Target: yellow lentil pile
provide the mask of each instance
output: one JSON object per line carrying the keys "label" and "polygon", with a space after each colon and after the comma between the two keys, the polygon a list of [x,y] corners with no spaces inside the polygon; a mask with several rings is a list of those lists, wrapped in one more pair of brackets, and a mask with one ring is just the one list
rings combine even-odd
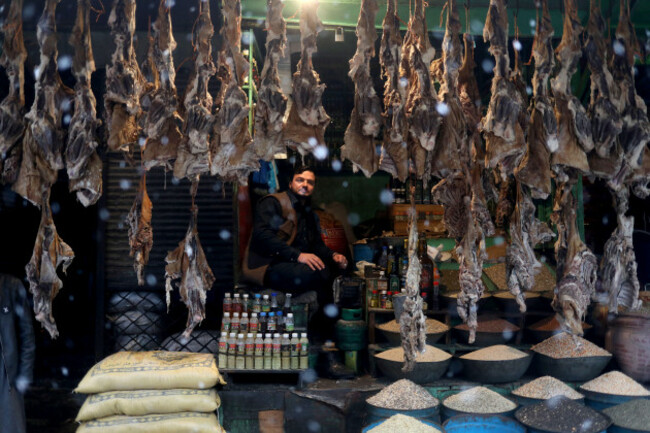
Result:
{"label": "yellow lentil pile", "polygon": [[395,433],[399,432],[418,433],[441,433],[439,430],[432,426],[427,425],[412,417],[399,414],[389,418],[378,426],[369,430],[368,433]]}
{"label": "yellow lentil pile", "polygon": [[583,338],[563,332],[555,335],[532,347],[531,350],[555,359],[570,358],[576,358],[596,356],[611,356],[611,354],[605,350]]}
{"label": "yellow lentil pile", "polygon": [[620,371],[611,371],[600,376],[582,385],[581,389],[594,392],[616,395],[645,397],[650,396],[650,392],[642,385]]}
{"label": "yellow lentil pile", "polygon": [[490,361],[502,361],[520,359],[529,355],[512,347],[505,345],[494,345],[465,354],[460,358],[469,360]]}
{"label": "yellow lentil pile", "polygon": [[[418,354],[415,360],[417,363],[426,362],[437,362],[444,361],[452,357],[452,355],[435,347],[427,345],[424,353]],[[404,362],[404,352],[402,347],[399,347],[390,349],[380,353],[375,357],[391,361]]]}
{"label": "yellow lentil pile", "polygon": [[477,386],[448,397],[444,400],[443,405],[453,410],[469,413],[501,413],[513,410],[517,407],[517,404],[502,396],[494,391],[484,387]]}
{"label": "yellow lentil pile", "polygon": [[[426,334],[432,334],[437,333],[449,331],[449,327],[445,324],[439,321],[432,319],[427,318],[425,323],[426,329]],[[400,332],[400,325],[396,320],[392,320],[388,322],[383,324],[377,325],[377,329],[378,328],[384,331],[391,332]]]}
{"label": "yellow lentil pile", "polygon": [[512,394],[517,396],[542,400],[546,400],[561,395],[573,400],[578,400],[584,397],[584,396],[567,385],[563,382],[550,376],[543,376],[528,383],[512,391]]}
{"label": "yellow lentil pile", "polygon": [[367,403],[377,407],[395,410],[417,410],[435,407],[439,404],[439,400],[434,397],[425,389],[407,379],[402,379],[395,382],[382,390],[377,394],[367,399]]}

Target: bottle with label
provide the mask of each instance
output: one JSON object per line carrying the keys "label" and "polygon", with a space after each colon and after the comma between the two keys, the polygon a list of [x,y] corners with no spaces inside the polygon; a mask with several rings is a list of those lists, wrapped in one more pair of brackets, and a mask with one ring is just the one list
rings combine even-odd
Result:
{"label": "bottle with label", "polygon": [[254,334],[257,334],[259,330],[259,324],[258,313],[253,312],[252,314],[251,312],[251,317],[249,323],[249,331]]}
{"label": "bottle with label", "polygon": [[240,321],[240,332],[246,334],[249,332],[249,320],[248,313],[244,312],[243,311]]}
{"label": "bottle with label", "polygon": [[277,293],[272,293],[271,300],[271,312],[277,312],[279,309],[277,301]]}
{"label": "bottle with label", "polygon": [[288,333],[282,334],[281,347],[281,369],[290,369],[291,344],[290,338]]}
{"label": "bottle with label", "polygon": [[243,294],[242,297],[243,298],[242,303],[242,312],[246,312],[246,313],[250,314],[251,310],[250,312],[249,295],[250,294]]}
{"label": "bottle with label", "polygon": [[255,338],[254,359],[254,369],[258,370],[262,370],[264,367],[263,362],[264,364],[264,349],[265,345],[262,336],[262,334],[258,333]]}
{"label": "bottle with label", "polygon": [[228,332],[221,331],[221,336],[219,340],[219,344],[218,367],[222,369],[227,368],[228,352]]}
{"label": "bottle with label", "polygon": [[377,290],[373,290],[370,299],[369,304],[370,308],[379,308],[379,295]]}
{"label": "bottle with label", "polygon": [[388,260],[388,255],[387,246],[383,246],[381,254],[378,260],[377,264],[380,268],[385,269],[387,268]]}
{"label": "bottle with label", "polygon": [[268,332],[276,332],[277,330],[277,323],[276,319],[275,314],[274,312],[269,312],[268,314],[267,327]]}
{"label": "bottle with label", "polygon": [[297,370],[299,367],[300,345],[300,339],[298,333],[292,333],[290,342],[291,346],[290,361],[290,368],[293,370]]}
{"label": "bottle with label", "polygon": [[245,335],[242,333],[237,334],[236,352],[235,369],[245,369],[246,345]]}
{"label": "bottle with label", "polygon": [[276,316],[277,331],[281,333],[284,332],[285,320],[283,314],[284,313],[280,310],[276,312]]}
{"label": "bottle with label", "polygon": [[295,330],[295,326],[294,317],[293,313],[288,313],[286,318],[285,321],[285,328],[287,332],[292,332]]}
{"label": "bottle with label", "polygon": [[284,305],[282,309],[285,319],[289,313],[292,313],[292,309],[291,305],[292,301],[292,294],[288,292],[285,296],[285,300]]}
{"label": "bottle with label", "polygon": [[384,271],[380,271],[380,275],[378,279],[378,290],[380,294],[383,291],[387,291],[388,289],[388,281],[386,277],[385,276]]}
{"label": "bottle with label", "polygon": [[262,298],[261,309],[262,312],[266,312],[267,313],[271,311],[271,306],[270,302],[269,297],[266,293]]}
{"label": "bottle with label", "polygon": [[274,333],[273,336],[272,364],[272,370],[281,370],[281,337],[279,333]]}
{"label": "bottle with label", "polygon": [[400,275],[399,275],[397,266],[395,266],[389,277],[388,290],[393,292],[401,290],[400,289]]}
{"label": "bottle with label", "polygon": [[387,308],[387,304],[386,306],[387,300],[387,292],[386,290],[382,290],[380,296],[380,308],[385,309]]}
{"label": "bottle with label", "polygon": [[300,358],[299,365],[300,369],[307,369],[309,366],[308,353],[309,355],[309,343],[307,333],[301,333],[300,342]]}
{"label": "bottle with label", "polygon": [[408,266],[408,239],[404,239],[404,245],[400,259],[398,265],[398,272],[400,276],[401,277],[405,276]]}
{"label": "bottle with label", "polygon": [[231,331],[237,333],[241,332],[240,331],[240,314],[236,312],[231,313],[233,314],[231,321]]}
{"label": "bottle with label", "polygon": [[264,341],[264,356],[263,367],[266,371],[272,369],[273,344],[273,339],[271,333],[266,333]]}
{"label": "bottle with label", "polygon": [[393,302],[392,297],[394,292],[388,291],[387,294],[385,305],[386,305],[386,309],[393,309]]}
{"label": "bottle with label", "polygon": [[223,314],[221,327],[221,331],[224,332],[228,333],[230,332],[231,324],[231,320],[230,313],[228,312],[224,312]]}
{"label": "bottle with label", "polygon": [[231,313],[232,311],[232,300],[231,293],[225,293],[223,303],[223,312],[226,313]]}
{"label": "bottle with label", "polygon": [[388,250],[387,261],[386,272],[389,276],[392,273],[395,266],[395,262],[396,258],[393,246],[391,245],[390,245]]}
{"label": "bottle with label", "polygon": [[430,307],[435,310],[439,310],[439,295],[440,283],[441,277],[438,268],[434,262],[433,275],[433,289],[430,303]]}
{"label": "bottle with label", "polygon": [[227,369],[234,369],[236,365],[237,340],[236,337],[237,333],[231,332],[229,335],[228,343],[227,362]]}
{"label": "bottle with label", "polygon": [[246,338],[245,351],[245,369],[253,369],[254,367],[255,340],[253,333],[248,333]]}
{"label": "bottle with label", "polygon": [[255,294],[255,298],[253,302],[252,311],[259,314],[262,311],[261,306],[261,294],[257,293]]}
{"label": "bottle with label", "polygon": [[268,329],[268,317],[266,312],[261,312],[259,315],[259,332],[264,333],[266,333]]}
{"label": "bottle with label", "polygon": [[239,293],[235,293],[234,296],[232,303],[232,311],[238,313],[242,314],[242,307],[241,298]]}

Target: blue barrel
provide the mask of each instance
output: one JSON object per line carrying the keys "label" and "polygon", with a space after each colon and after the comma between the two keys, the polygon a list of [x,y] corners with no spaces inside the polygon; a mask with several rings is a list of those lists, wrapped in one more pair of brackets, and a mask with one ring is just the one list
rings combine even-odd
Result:
{"label": "blue barrel", "polygon": [[440,422],[439,404],[433,407],[429,408],[414,410],[399,410],[383,408],[378,407],[371,404],[367,403],[367,412],[366,423],[375,423],[379,421],[387,419],[395,415],[399,414],[412,417],[422,421],[428,421],[436,423]]}
{"label": "blue barrel", "polygon": [[515,420],[497,415],[459,415],[448,419],[443,425],[446,433],[526,433],[525,427]]}
{"label": "blue barrel", "polygon": [[[446,433],[442,426],[436,423],[426,420],[418,420],[424,424],[428,425],[437,429],[442,433]],[[362,430],[362,433],[367,433],[372,429],[379,426],[380,425],[387,420],[382,420],[380,421],[379,421],[369,425]],[[408,432],[403,432],[406,433]]]}
{"label": "blue barrel", "polygon": [[480,414],[460,411],[449,408],[443,405],[442,414],[443,419],[447,420],[457,416],[478,416],[482,415],[487,416],[498,416],[504,418],[513,418],[515,412],[517,408],[513,409],[509,411],[491,414]]}
{"label": "blue barrel", "polygon": [[609,433],[646,433],[650,432],[650,428],[645,430],[639,430],[622,427],[615,425],[611,425],[607,431]]}
{"label": "blue barrel", "polygon": [[364,261],[373,262],[374,254],[373,248],[367,244],[354,244],[353,249],[353,254],[355,262]]}

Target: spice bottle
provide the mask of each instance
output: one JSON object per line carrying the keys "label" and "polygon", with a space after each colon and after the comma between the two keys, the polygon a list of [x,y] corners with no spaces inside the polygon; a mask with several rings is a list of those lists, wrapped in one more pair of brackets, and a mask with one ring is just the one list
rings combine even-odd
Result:
{"label": "spice bottle", "polygon": [[307,369],[308,367],[309,342],[307,337],[307,333],[301,333],[300,342],[300,358],[299,365],[300,369]]}
{"label": "spice bottle", "polygon": [[272,293],[271,307],[270,307],[272,312],[277,312],[279,309],[277,301],[277,293]]}
{"label": "spice bottle", "polygon": [[269,371],[272,367],[273,343],[272,335],[270,333],[266,333],[264,341],[264,355],[263,368]]}
{"label": "spice bottle", "polygon": [[223,303],[223,312],[226,313],[231,313],[232,311],[232,302],[231,293],[225,293]]}
{"label": "spice bottle", "polygon": [[268,313],[267,330],[270,332],[275,332],[277,329],[277,323],[276,319],[275,314],[274,312],[270,312]]}
{"label": "spice bottle", "polygon": [[261,312],[259,315],[259,332],[264,333],[266,333],[268,329],[268,317],[266,312]]}
{"label": "spice bottle", "polygon": [[227,369],[234,369],[236,364],[236,352],[237,346],[236,333],[232,332],[229,335],[228,343],[227,362]]}
{"label": "spice bottle", "polygon": [[394,292],[388,291],[387,293],[385,305],[386,305],[386,309],[393,309],[393,302],[392,297]]}
{"label": "spice bottle", "polygon": [[291,344],[290,363],[290,367],[293,371],[299,368],[300,344],[300,339],[298,333],[291,333]]}
{"label": "spice bottle", "polygon": [[250,314],[252,315],[251,316],[249,324],[249,331],[254,334],[257,334],[259,330],[259,323],[258,314],[254,312]]}
{"label": "spice bottle", "polygon": [[224,312],[223,315],[221,326],[221,331],[224,332],[228,333],[230,332],[231,324],[231,320],[230,313],[228,312]]}
{"label": "spice bottle", "polygon": [[293,332],[295,329],[294,317],[293,313],[288,313],[286,318],[285,321],[285,328],[287,332]]}
{"label": "spice bottle", "polygon": [[237,333],[241,332],[240,331],[240,314],[236,312],[232,312],[233,316],[231,320],[231,331]]}
{"label": "spice bottle", "polygon": [[281,370],[281,338],[279,333],[274,333],[273,336],[272,362],[272,370]]}
{"label": "spice bottle", "polygon": [[384,271],[380,271],[380,275],[378,279],[378,285],[377,283],[378,290],[381,294],[382,291],[387,291],[388,289],[388,281],[385,276]]}
{"label": "spice bottle", "polygon": [[247,334],[249,331],[249,320],[248,313],[244,312],[243,311],[240,321],[240,332]]}
{"label": "spice bottle", "polygon": [[242,314],[242,307],[241,298],[239,293],[235,293],[234,296],[232,304],[232,311],[238,313]]}
{"label": "spice bottle", "polygon": [[423,311],[427,311],[428,309],[427,295],[426,292],[422,292],[421,294],[423,302],[422,303],[423,307]]}
{"label": "spice bottle", "polygon": [[253,369],[254,367],[255,340],[255,339],[252,333],[248,333],[246,338],[245,353],[245,369]]}
{"label": "spice bottle", "polygon": [[261,310],[262,312],[266,312],[267,313],[271,311],[269,296],[266,294],[262,296]]}
{"label": "spice bottle", "polygon": [[387,308],[387,292],[386,290],[382,290],[381,292],[380,299],[380,308],[385,309]]}
{"label": "spice bottle", "polygon": [[373,290],[370,299],[370,303],[369,301],[370,308],[379,308],[379,297],[378,292],[377,290]]}
{"label": "spice bottle", "polygon": [[253,302],[252,311],[259,314],[262,311],[261,306],[261,294],[257,293],[255,294],[255,298]]}
{"label": "spice bottle", "polygon": [[222,369],[227,368],[227,363],[228,355],[227,357],[228,345],[228,332],[221,332],[221,336],[219,340],[219,348],[218,363],[218,367]]}
{"label": "spice bottle", "polygon": [[244,369],[245,367],[246,344],[245,335],[242,333],[237,334],[236,352],[235,369]]}
{"label": "spice bottle", "polygon": [[242,305],[243,305],[242,312],[246,312],[250,314],[252,311],[251,312],[252,307],[250,302],[250,298],[249,294],[243,294],[243,298]]}
{"label": "spice bottle", "polygon": [[282,334],[281,347],[281,369],[290,369],[291,344],[290,338],[288,333]]}
{"label": "spice bottle", "polygon": [[281,333],[284,332],[285,326],[284,328],[285,323],[285,319],[283,315],[283,312],[280,310],[275,313],[276,317],[277,330]]}
{"label": "spice bottle", "polygon": [[292,312],[291,302],[292,298],[292,294],[288,292],[285,296],[285,300],[284,305],[282,310],[285,317],[286,318],[288,314]]}
{"label": "spice bottle", "polygon": [[255,338],[254,359],[254,369],[258,370],[262,370],[264,367],[263,362],[264,364],[264,341],[261,334],[258,333]]}

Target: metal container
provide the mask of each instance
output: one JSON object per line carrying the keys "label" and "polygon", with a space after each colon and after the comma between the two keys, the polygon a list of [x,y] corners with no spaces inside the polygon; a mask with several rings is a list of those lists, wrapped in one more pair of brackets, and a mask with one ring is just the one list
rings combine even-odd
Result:
{"label": "metal container", "polygon": [[[433,427],[439,430],[441,433],[445,433],[445,431],[442,426],[433,422],[426,420],[418,420],[421,422],[425,424]],[[366,433],[370,431],[372,429],[382,424],[386,420],[382,420],[371,424],[366,427],[362,430],[362,433]]]}
{"label": "metal container", "polygon": [[441,378],[447,370],[452,358],[443,361],[435,362],[416,362],[414,369],[409,372],[402,372],[403,362],[383,359],[375,355],[374,358],[378,369],[387,377],[394,381],[402,379],[408,379],[415,383],[420,384],[431,383]]}
{"label": "metal container", "polygon": [[609,433],[649,433],[650,431],[650,426],[645,430],[640,430],[627,428],[618,426],[614,424],[614,425],[610,426],[607,431]]}
{"label": "metal container", "polygon": [[430,408],[414,410],[397,410],[378,407],[368,403],[367,403],[367,413],[366,422],[369,424],[384,420],[398,414],[409,416],[417,419],[421,421],[428,421],[436,423],[440,423],[440,403]]}
{"label": "metal container", "polygon": [[528,369],[532,360],[532,355],[527,353],[527,357],[511,360],[474,360],[459,358],[463,366],[463,373],[466,378],[475,382],[492,384],[497,383],[513,382],[521,378]]}
{"label": "metal container", "polygon": [[639,382],[650,382],[650,316],[637,313],[625,313],[620,315],[613,322],[611,326],[611,334],[612,348],[608,348],[614,355],[622,371],[627,375]]}
{"label": "metal container", "polygon": [[526,433],[525,427],[515,420],[511,418],[507,418],[499,415],[458,415],[447,420],[443,425],[446,433]]}
{"label": "metal container", "polygon": [[563,381],[574,382],[584,382],[592,379],[598,376],[610,361],[612,356],[611,355],[574,358],[563,358],[557,359],[538,353],[534,353],[532,364],[534,370],[541,376],[549,375]]}
{"label": "metal container", "polygon": [[585,396],[585,404],[593,409],[601,411],[604,409],[635,399],[648,399],[648,396],[633,396],[608,394],[586,390],[580,387],[578,391]]}

